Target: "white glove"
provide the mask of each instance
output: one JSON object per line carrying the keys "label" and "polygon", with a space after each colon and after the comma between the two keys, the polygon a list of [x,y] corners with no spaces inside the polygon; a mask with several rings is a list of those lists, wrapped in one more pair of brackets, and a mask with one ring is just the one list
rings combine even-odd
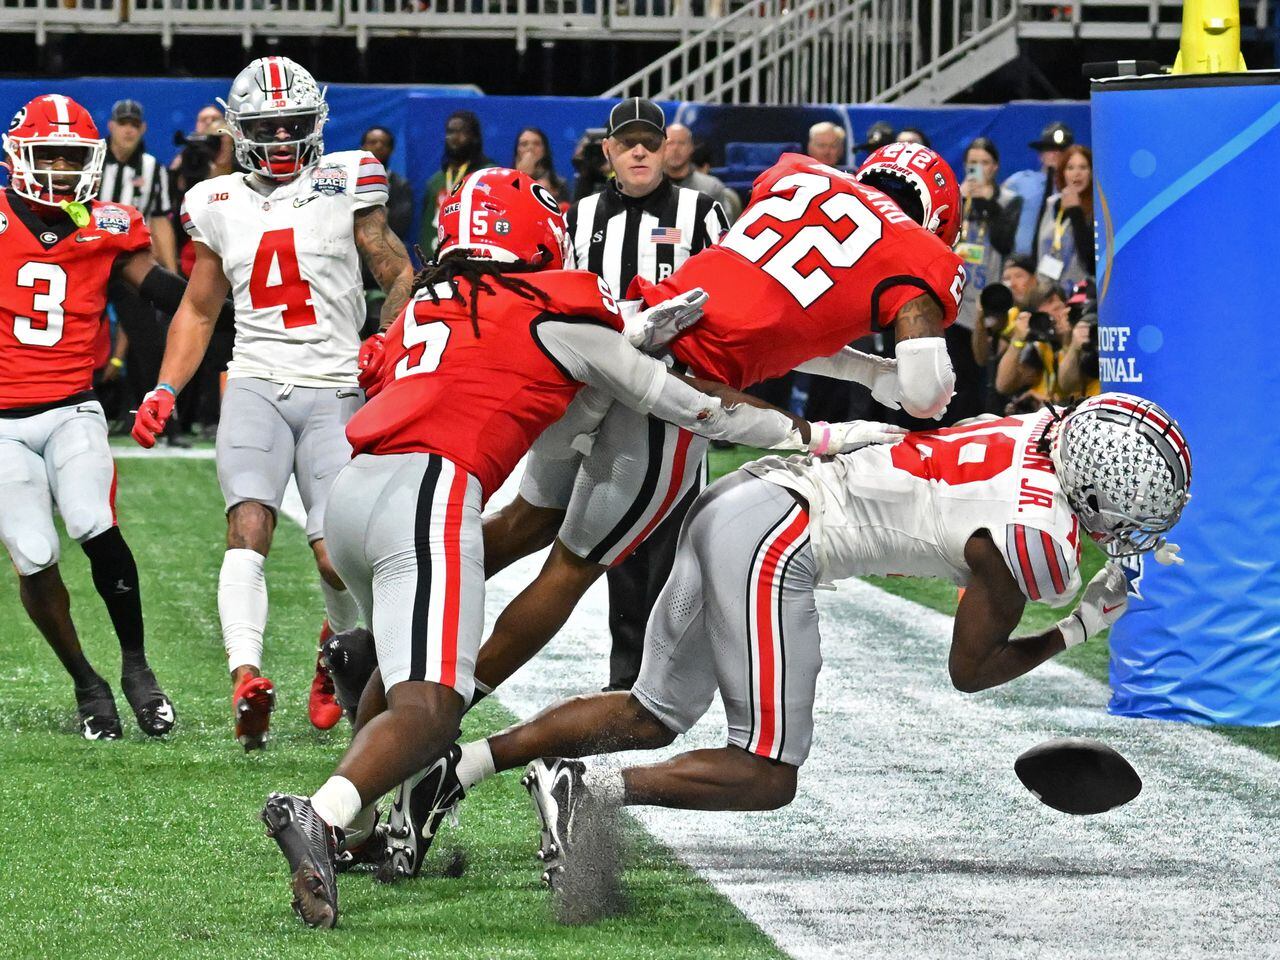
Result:
{"label": "white glove", "polygon": [[890,444],[898,442],[908,431],[902,427],[871,421],[853,421],[833,423],[820,422],[810,423],[810,439],[807,443],[802,439],[798,430],[793,427],[785,439],[770,449],[797,450],[821,456],[851,452],[872,444]]}
{"label": "white glove", "polygon": [[664,346],[686,329],[700,320],[703,314],[703,307],[710,297],[700,288],[695,288],[645,310],[639,310],[640,301],[626,301],[621,304],[624,318],[624,334],[632,346],[643,352],[650,352]]}
{"label": "white glove", "polygon": [[1179,555],[1181,547],[1177,544],[1161,539],[1154,551],[1154,558],[1160,564],[1165,566],[1182,565],[1186,562]]}
{"label": "white glove", "polygon": [[1123,570],[1117,562],[1109,561],[1087,584],[1079,604],[1072,613],[1057,624],[1067,648],[1080,644],[1115,623],[1126,612],[1128,597],[1128,583]]}

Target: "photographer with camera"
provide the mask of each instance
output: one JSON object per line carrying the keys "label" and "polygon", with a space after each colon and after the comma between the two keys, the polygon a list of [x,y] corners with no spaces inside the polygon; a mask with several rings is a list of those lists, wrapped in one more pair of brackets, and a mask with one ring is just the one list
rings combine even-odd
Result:
{"label": "photographer with camera", "polygon": [[1089,280],[1079,284],[1068,302],[1071,331],[1070,340],[1059,361],[1058,378],[1059,398],[1064,400],[1095,396],[1101,393],[1098,357],[1098,321],[1095,285]]}
{"label": "photographer with camera", "polygon": [[1002,413],[1006,402],[995,389],[996,366],[1014,334],[1015,322],[1020,313],[1031,310],[1033,304],[1041,296],[1035,274],[1035,262],[1028,256],[1014,256],[1005,260],[1000,282],[988,282],[978,296],[978,318],[971,331],[971,346],[975,362],[983,372],[982,408],[987,413]]}
{"label": "photographer with camera", "polygon": [[[1033,410],[1045,402],[1059,399],[1059,359],[1070,342],[1072,330],[1066,296],[1060,287],[1052,286],[1047,289],[1034,310],[1020,312],[1015,320],[1008,348],[1000,358],[996,368],[995,388],[998,393],[1013,400],[1019,412]],[[1036,401],[1028,407],[1026,401]]]}
{"label": "photographer with camera", "polygon": [[574,204],[605,189],[609,184],[611,177],[611,168],[604,152],[604,143],[607,133],[606,128],[588,128],[576,145],[572,160],[576,173],[571,200]]}

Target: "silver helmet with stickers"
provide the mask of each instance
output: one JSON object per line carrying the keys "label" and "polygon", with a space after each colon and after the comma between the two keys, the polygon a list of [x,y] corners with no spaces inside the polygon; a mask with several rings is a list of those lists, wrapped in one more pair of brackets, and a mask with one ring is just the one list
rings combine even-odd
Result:
{"label": "silver helmet with stickers", "polygon": [[222,102],[238,160],[242,166],[269,179],[289,181],[317,162],[323,154],[323,128],[329,114],[324,92],[307,70],[289,58],[272,56],[253,60],[234,80],[227,98]]}
{"label": "silver helmet with stickers", "polygon": [[1164,535],[1175,525],[1190,497],[1191,458],[1188,444],[1178,423],[1154,402],[1124,393],[1105,393],[1085,400],[1067,414],[1057,425],[1050,444],[1050,455],[1066,498],[1085,529],[1110,557],[1127,556],[1161,548]]}

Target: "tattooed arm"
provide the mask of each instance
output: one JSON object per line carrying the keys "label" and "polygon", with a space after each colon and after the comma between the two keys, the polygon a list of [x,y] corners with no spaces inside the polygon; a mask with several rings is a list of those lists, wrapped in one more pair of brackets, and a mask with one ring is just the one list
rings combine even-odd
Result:
{"label": "tattooed arm", "polygon": [[381,314],[381,327],[384,331],[392,324],[409,299],[413,277],[413,270],[406,250],[402,242],[389,228],[386,207],[379,205],[360,210],[355,214],[354,227],[355,242],[364,262],[386,295]]}
{"label": "tattooed arm", "polygon": [[955,377],[943,335],[944,315],[941,307],[932,295],[921,295],[911,300],[900,308],[893,322],[896,340],[897,373],[902,406],[911,415],[924,418],[938,418],[945,410],[954,392]]}

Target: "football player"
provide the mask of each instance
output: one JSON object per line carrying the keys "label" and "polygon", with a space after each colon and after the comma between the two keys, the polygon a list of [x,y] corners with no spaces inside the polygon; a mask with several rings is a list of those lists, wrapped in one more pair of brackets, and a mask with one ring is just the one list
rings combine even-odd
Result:
{"label": "football player", "polygon": [[[263,636],[268,614],[264,566],[289,478],[295,477],[307,513],[306,532],[319,571],[327,615],[320,639],[356,626],[357,608],[330,562],[323,537],[324,508],[333,479],[351,455],[344,427],[363,399],[356,383],[359,335],[365,316],[360,267],[362,259],[387,295],[382,316],[388,325],[407,301],[413,273],[405,249],[386,223],[387,175],[381,163],[365,150],[324,154],[323,135],[328,109],[323,93],[307,70],[285,57],[256,59],[235,78],[224,106],[239,163],[250,172],[206,179],[187,192],[180,220],[194,243],[196,259],[186,296],[171,325],[158,383],[141,404],[132,434],[141,445],[151,447],[173,410],[175,396],[194,375],[208,345],[218,307],[230,289],[234,296],[236,335],[217,439],[217,471],[227,510],[227,546],[219,578],[218,607],[232,681],[236,739],[248,750],[265,747],[275,698],[273,683],[261,674]],[[311,723],[323,730],[333,726],[342,715],[327,672],[318,656],[309,705]]]}
{"label": "football player", "polygon": [[[926,418],[941,414],[951,398],[955,381],[942,332],[955,318],[966,278],[961,261],[951,250],[960,222],[958,185],[948,164],[931,150],[912,144],[892,144],[873,153],[855,176],[789,153],[756,180],[750,205],[719,245],[692,258],[657,286],[638,279],[633,288],[652,304],[699,286],[710,295],[704,319],[670,343],[670,356],[695,375],[740,389],[795,369],[866,383],[880,401]],[[505,680],[553,636],[591,583],[635,549],[694,485],[707,441],[621,406],[613,406],[594,430],[594,437],[560,444],[564,426],[535,445],[516,500],[484,522],[488,574],[554,541],[551,553],[537,579],[507,606],[482,649],[475,675],[480,696]],[[888,328],[897,341],[897,362],[869,356],[844,346],[874,330]],[[586,418],[576,432],[592,431],[591,413],[575,409]],[[578,406],[591,406],[592,392]]]}
{"label": "football player", "polygon": [[[909,435],[901,442],[828,458],[766,457],[714,483],[697,499],[681,532],[675,566],[649,622],[641,676],[632,691],[599,693],[568,700],[498,735],[462,747],[456,769],[459,793],[490,774],[528,764],[527,783],[541,821],[549,880],[571,863],[574,817],[594,816],[579,804],[646,804],[705,810],[765,810],[789,804],[810,745],[821,639],[814,587],[848,577],[892,573],[948,579],[966,588],[956,614],[948,665],[955,687],[969,693],[1008,682],[1113,624],[1127,607],[1127,578],[1114,558],[1090,581],[1074,611],[1042,634],[1011,638],[1028,600],[1061,606],[1078,591],[1081,530],[1113,558],[1153,551],[1160,562],[1181,562],[1162,536],[1173,527],[1189,497],[1192,459],[1180,427],[1151,401],[1112,392],[1085,401],[1064,415],[1054,410]],[[728,716],[728,747],[692,751],[655,765],[588,770],[577,760],[550,759],[666,746],[703,716],[718,688]]]}
{"label": "football player", "polygon": [[95,338],[101,326],[109,278],[120,276],[160,310],[176,310],[186,283],[159,266],[151,254],[149,231],[136,208],[96,200],[106,148],[89,113],[71,98],[56,94],[37,97],[17,111],[2,142],[11,182],[0,196],[0,536],[17,570],[23,606],[74,679],[81,733],[89,740],[119,739],[121,728],[111,689],[84,657],[70,614],[69,598],[59,572],[59,539],[52,520],[55,503],[70,537],[79,542],[89,560],[93,581],[107,608],[122,649],[122,688],[142,730],[153,737],[170,731],[175,711],[147,663],[137,565],[116,521],[115,506],[116,478],[103,410],[92,390]]}
{"label": "football player", "polygon": [[[542,185],[516,170],[493,168],[471,174],[442,209],[440,259],[419,276],[411,305],[389,330],[370,379],[372,398],[346,428],[356,456],[337,477],[325,527],[334,563],[372,625],[379,671],[364,688],[353,742],[331,778],[311,798],[274,794],[261,814],[289,863],[297,912],[311,926],[333,926],[338,912],[333,860],[339,829],[349,845],[372,831],[375,800],[449,748],[472,692],[473,670],[483,624],[485,571],[481,517],[483,502],[498,488],[541,432],[560,417],[583,383],[593,384],[632,408],[713,436],[791,449],[849,449],[902,436],[881,424],[841,424],[822,430],[713,384],[724,400],[710,396],[628,344],[620,311],[602,280],[585,271],[562,271],[567,236],[557,201]],[[436,827],[450,805],[454,779],[440,777],[444,761],[399,790],[394,857],[401,871],[415,874]],[[677,328],[695,317],[700,291],[658,309]]]}

